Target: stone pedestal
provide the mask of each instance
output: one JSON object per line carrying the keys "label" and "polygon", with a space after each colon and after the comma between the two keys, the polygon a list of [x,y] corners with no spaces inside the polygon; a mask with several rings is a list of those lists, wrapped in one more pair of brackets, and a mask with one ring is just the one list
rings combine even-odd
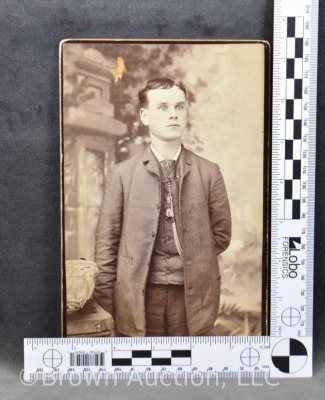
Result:
{"label": "stone pedestal", "polygon": [[85,305],[82,309],[67,316],[67,337],[101,337],[114,336],[114,322],[112,316],[106,311],[98,305],[98,303],[91,299]]}
{"label": "stone pedestal", "polygon": [[115,144],[119,137],[127,132],[127,125],[114,117],[114,106],[110,100],[111,86],[113,82],[113,76],[109,71],[115,65],[116,60],[109,60],[96,50],[73,44],[64,44],[63,59],[64,69],[63,84],[63,143],[64,149],[63,156],[64,166],[63,170],[64,182],[63,192],[64,196],[65,258],[70,259],[85,258],[89,260],[94,260],[95,233],[103,194],[104,181],[108,170],[115,162]]}

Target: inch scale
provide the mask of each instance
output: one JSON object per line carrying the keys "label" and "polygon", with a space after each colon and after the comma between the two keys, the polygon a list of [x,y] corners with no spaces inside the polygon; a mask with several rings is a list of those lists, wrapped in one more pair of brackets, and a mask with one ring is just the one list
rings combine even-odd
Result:
{"label": "inch scale", "polygon": [[137,379],[159,377],[184,379],[197,376],[205,378],[250,378],[307,377],[312,376],[313,271],[314,214],[314,196],[316,133],[317,48],[318,40],[318,0],[275,0],[274,11],[273,101],[272,131],[271,250],[270,337],[264,337],[118,338],[72,338],[24,339],[25,366],[24,381],[71,379],[131,379],[136,373]]}
{"label": "inch scale", "polygon": [[271,309],[270,332],[272,337],[312,337],[313,279],[314,208],[314,195],[316,131],[317,43],[317,1],[300,1],[295,2],[283,1],[275,4],[274,41],[273,86],[272,168],[271,229]]}

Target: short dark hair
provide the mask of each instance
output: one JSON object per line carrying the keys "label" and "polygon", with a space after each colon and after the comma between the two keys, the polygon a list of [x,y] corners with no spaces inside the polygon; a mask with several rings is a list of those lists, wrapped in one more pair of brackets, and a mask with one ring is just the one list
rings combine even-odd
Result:
{"label": "short dark hair", "polygon": [[177,87],[184,92],[185,98],[186,96],[186,88],[181,82],[177,81],[167,78],[157,78],[155,79],[149,80],[146,85],[142,90],[140,90],[138,95],[139,99],[140,108],[142,107],[146,107],[148,104],[148,99],[147,94],[150,90],[161,89],[168,89],[172,88],[176,86]]}

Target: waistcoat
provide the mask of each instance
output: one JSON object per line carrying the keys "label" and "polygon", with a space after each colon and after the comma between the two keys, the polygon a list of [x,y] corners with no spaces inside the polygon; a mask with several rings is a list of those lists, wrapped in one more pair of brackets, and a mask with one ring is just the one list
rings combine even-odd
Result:
{"label": "waistcoat", "polygon": [[167,219],[166,216],[168,189],[168,181],[171,181],[171,190],[173,203],[174,216],[179,239],[180,237],[180,224],[179,201],[179,188],[180,172],[179,163],[180,155],[173,169],[167,174],[163,169],[158,161],[160,174],[160,182],[161,204],[157,234],[155,242],[147,282],[157,284],[174,284],[181,285],[184,283],[183,270],[183,261],[180,257],[176,246],[172,226],[172,219]]}

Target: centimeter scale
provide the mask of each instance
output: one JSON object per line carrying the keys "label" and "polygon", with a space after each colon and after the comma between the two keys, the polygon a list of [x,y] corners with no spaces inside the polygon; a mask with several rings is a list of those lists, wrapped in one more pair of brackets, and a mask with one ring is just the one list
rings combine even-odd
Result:
{"label": "centimeter scale", "polygon": [[318,34],[318,0],[275,0],[274,13],[273,98],[272,139],[271,254],[270,337],[213,337],[159,338],[75,338],[25,339],[25,380],[86,378],[107,379],[131,378],[134,373],[140,378],[159,376],[180,377],[194,376],[223,378],[234,377],[308,377],[312,375],[312,330],[314,211],[314,196],[316,129],[317,48]]}

